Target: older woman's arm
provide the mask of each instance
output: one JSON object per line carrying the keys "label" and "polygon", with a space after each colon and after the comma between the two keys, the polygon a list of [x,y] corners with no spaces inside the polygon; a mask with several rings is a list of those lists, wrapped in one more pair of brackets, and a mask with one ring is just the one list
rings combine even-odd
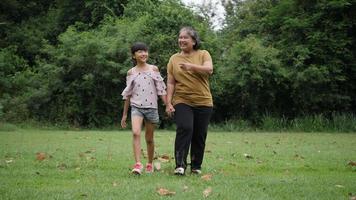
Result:
{"label": "older woman's arm", "polygon": [[213,72],[213,65],[211,60],[203,62],[203,65],[199,65],[190,63],[179,63],[179,65],[181,68],[181,69],[189,71],[206,72],[210,74],[214,73]]}

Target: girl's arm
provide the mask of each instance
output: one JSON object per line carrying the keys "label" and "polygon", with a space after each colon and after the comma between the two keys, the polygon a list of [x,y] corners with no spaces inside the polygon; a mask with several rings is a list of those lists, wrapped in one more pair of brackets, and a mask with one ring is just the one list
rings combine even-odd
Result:
{"label": "girl's arm", "polygon": [[[167,99],[166,95],[159,95],[162,100],[165,106],[167,103]],[[159,73],[160,72],[157,66],[152,65],[153,72],[154,71]]]}
{"label": "girl's arm", "polygon": [[172,116],[173,112],[175,112],[175,110],[172,104],[172,98],[175,88],[176,81],[172,75],[168,74],[167,79],[167,89],[166,106],[166,114],[167,112],[168,116]]}
{"label": "girl's arm", "polygon": [[122,128],[126,128],[127,124],[126,124],[128,109],[130,104],[130,100],[129,96],[126,100],[125,98],[124,104],[123,113],[121,121],[121,126]]}
{"label": "girl's arm", "polygon": [[163,101],[164,105],[167,105],[167,95],[160,95],[161,100]]}

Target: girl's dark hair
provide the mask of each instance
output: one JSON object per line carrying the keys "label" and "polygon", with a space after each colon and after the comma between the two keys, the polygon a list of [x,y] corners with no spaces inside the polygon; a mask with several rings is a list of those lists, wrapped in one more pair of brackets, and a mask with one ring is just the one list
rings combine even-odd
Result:
{"label": "girl's dark hair", "polygon": [[193,49],[196,50],[200,48],[200,46],[201,42],[197,32],[195,29],[189,26],[185,26],[180,29],[179,34],[184,31],[188,33],[188,34],[195,42],[194,46],[193,44]]}
{"label": "girl's dark hair", "polygon": [[136,52],[140,50],[148,51],[148,47],[145,43],[139,42],[134,43],[131,47],[131,51],[132,55]]}
{"label": "girl's dark hair", "polygon": [[[134,43],[131,47],[131,51],[132,55],[136,54],[134,53],[140,50],[148,51],[148,47],[145,43],[139,42]],[[135,66],[137,64],[136,60],[132,57],[133,66]]]}

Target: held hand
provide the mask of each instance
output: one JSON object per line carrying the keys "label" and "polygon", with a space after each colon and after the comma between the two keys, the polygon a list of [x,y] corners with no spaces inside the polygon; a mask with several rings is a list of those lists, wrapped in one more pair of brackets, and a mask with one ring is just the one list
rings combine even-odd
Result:
{"label": "held hand", "polygon": [[127,124],[126,123],[127,116],[123,116],[121,120],[121,126],[122,128],[126,128]]}
{"label": "held hand", "polygon": [[175,110],[172,104],[170,103],[166,105],[166,112],[169,117],[172,117],[175,111]]}
{"label": "held hand", "polygon": [[191,71],[192,69],[192,65],[189,63],[179,63],[180,68],[183,70],[187,71]]}

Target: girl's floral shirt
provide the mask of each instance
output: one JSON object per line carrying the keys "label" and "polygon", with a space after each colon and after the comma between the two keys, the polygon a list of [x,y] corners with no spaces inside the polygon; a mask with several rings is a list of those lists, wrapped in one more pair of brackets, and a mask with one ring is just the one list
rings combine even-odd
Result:
{"label": "girl's floral shirt", "polygon": [[166,86],[160,73],[155,71],[151,67],[149,70],[140,72],[140,71],[133,70],[132,74],[128,75],[126,78],[126,87],[122,93],[123,99],[130,98],[130,105],[140,108],[159,108],[157,103],[158,99],[158,95],[166,95]]}

